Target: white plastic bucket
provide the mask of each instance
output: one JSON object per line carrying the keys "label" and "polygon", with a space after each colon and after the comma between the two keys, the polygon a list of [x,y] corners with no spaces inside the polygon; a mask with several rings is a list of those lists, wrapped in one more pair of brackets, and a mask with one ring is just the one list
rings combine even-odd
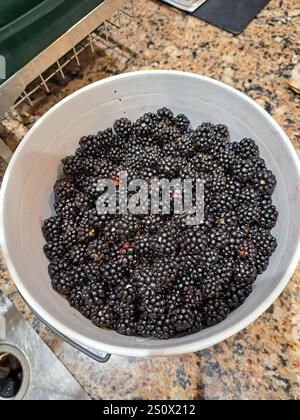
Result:
{"label": "white plastic bucket", "polygon": [[[170,71],[143,71],[109,78],[88,86],[65,99],[44,115],[30,131],[17,150],[6,173],[1,192],[1,241],[8,268],[17,287],[30,306],[50,325],[69,338],[84,346],[114,354],[137,356],[163,356],[197,351],[211,346],[231,336],[246,327],[264,312],[280,294],[295,271],[300,255],[300,226],[299,221],[300,199],[300,172],[298,158],[288,138],[270,115],[245,95],[215,80],[192,74]],[[125,116],[134,120],[144,112],[156,110],[166,105],[178,113],[186,113],[195,125],[203,121],[228,124],[234,140],[249,136],[255,139],[268,165],[276,175],[278,183],[274,198],[280,214],[278,225],[274,232],[279,245],[271,260],[270,268],[258,279],[253,292],[242,307],[235,311],[221,324],[190,336],[163,341],[123,336],[111,331],[99,329],[69,306],[66,300],[52,290],[47,270],[48,263],[42,249],[44,242],[41,232],[41,221],[52,214],[50,199],[61,159],[75,151],[80,137],[88,133],[94,133],[111,126],[116,119]]]}

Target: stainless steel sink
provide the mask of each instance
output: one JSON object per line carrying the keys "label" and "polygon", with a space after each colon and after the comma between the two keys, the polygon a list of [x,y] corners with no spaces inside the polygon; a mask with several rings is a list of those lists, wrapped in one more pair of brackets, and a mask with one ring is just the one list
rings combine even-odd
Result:
{"label": "stainless steel sink", "polygon": [[13,304],[5,297],[0,295],[0,373],[2,370],[2,377],[7,370],[7,365],[11,359],[18,362],[17,368],[22,371],[21,378],[21,384],[17,388],[17,392],[13,397],[5,398],[0,396],[0,400],[6,399],[21,400],[89,400],[90,398],[76,381],[70,373],[55,356],[38,335],[29,325],[18,312]]}

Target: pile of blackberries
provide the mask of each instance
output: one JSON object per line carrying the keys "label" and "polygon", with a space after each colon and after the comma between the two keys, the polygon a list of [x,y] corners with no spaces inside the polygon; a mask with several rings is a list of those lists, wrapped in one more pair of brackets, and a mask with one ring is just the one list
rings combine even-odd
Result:
{"label": "pile of blackberries", "polygon": [[[193,130],[189,120],[185,115],[174,116],[171,110],[164,108],[154,113],[146,113],[134,123],[125,118],[116,121],[113,128],[82,138],[75,154],[62,160],[63,174],[55,185],[55,216],[44,222],[43,231],[47,243],[43,250],[50,261],[49,272],[54,290],[65,296],[71,305],[98,327],[112,329],[122,334],[163,339],[194,333],[223,321],[231,311],[242,305],[251,292],[257,276],[266,270],[277,243],[271,232],[277,221],[278,214],[271,197],[276,185],[276,179],[259,154],[259,149],[253,140],[245,138],[238,142],[231,142],[227,126],[204,123]],[[119,172],[127,170],[129,179],[140,178],[149,182],[154,178],[180,179],[197,178],[205,180],[205,221],[197,226],[188,226],[184,215],[171,214],[143,215],[99,215],[96,208],[98,179],[109,178],[117,185]]]}

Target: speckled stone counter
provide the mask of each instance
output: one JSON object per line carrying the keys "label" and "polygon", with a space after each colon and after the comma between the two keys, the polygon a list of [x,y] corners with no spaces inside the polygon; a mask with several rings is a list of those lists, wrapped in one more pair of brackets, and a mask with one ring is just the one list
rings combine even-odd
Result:
{"label": "speckled stone counter", "polygon": [[[288,78],[300,55],[300,6],[298,0],[271,0],[267,8],[256,18],[242,35],[236,37],[160,3],[145,0],[136,2],[136,19],[132,21],[124,17],[122,30],[118,32],[113,31],[113,37],[128,48],[121,50],[109,43],[104,50],[103,43],[95,55],[86,54],[79,69],[72,65],[67,69],[67,80],[56,79],[50,84],[51,94],[37,94],[32,108],[25,104],[11,114],[0,126],[0,136],[13,148],[34,122],[56,102],[76,89],[96,80],[121,72],[142,69],[180,69],[213,77],[240,89],[266,108],[283,127],[299,153],[300,149],[300,96],[288,88]],[[93,398],[128,399],[300,399],[300,267],[295,274],[286,290],[266,314],[241,333],[221,344],[202,352],[169,358],[143,359],[126,358],[113,356],[106,365],[98,365],[68,346],[49,331],[34,318],[15,289],[2,259],[0,265],[0,287],[12,300],[53,351]],[[1,162],[1,172],[5,171],[5,164]]]}

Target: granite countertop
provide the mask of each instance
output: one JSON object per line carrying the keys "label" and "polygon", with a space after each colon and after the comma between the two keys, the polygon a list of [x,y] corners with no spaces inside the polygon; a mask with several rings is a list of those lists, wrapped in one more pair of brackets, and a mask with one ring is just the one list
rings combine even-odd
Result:
{"label": "granite countertop", "polygon": [[[288,88],[288,79],[293,68],[299,60],[300,52],[299,36],[300,12],[298,0],[272,0],[241,36],[234,36],[155,1],[135,2],[137,16],[135,20],[123,19],[123,29],[118,32],[113,31],[115,40],[127,47],[122,50],[109,44],[105,49],[101,47],[94,56],[86,53],[78,70],[73,64],[67,70],[67,80],[56,79],[50,84],[51,94],[37,94],[32,108],[25,103],[16,111],[12,112],[0,126],[0,136],[13,148],[34,122],[56,102],[78,88],[98,79],[122,72],[143,69],[174,69],[190,71],[216,78],[243,91],[263,106],[283,126],[299,154],[300,148],[300,96]],[[2,259],[0,261],[0,288],[12,300],[52,350],[93,398],[130,399],[300,399],[300,267],[296,272],[286,290],[270,309],[247,329],[225,342],[205,351],[170,358],[138,359],[113,356],[106,365],[98,365],[65,344],[42,325],[30,312],[15,289]],[[5,164],[0,162],[1,173],[5,171]]]}

